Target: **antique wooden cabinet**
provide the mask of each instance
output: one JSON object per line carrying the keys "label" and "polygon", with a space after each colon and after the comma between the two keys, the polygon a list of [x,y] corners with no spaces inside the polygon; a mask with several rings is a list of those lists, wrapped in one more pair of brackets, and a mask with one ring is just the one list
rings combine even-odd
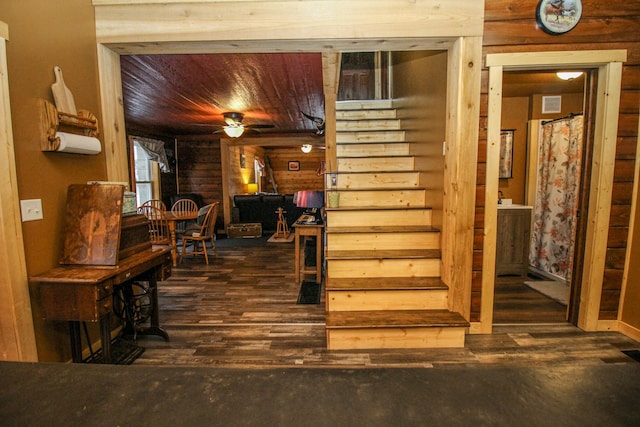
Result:
{"label": "antique wooden cabinet", "polygon": [[528,206],[506,206],[498,208],[498,226],[496,256],[496,276],[509,275],[514,275],[526,277],[528,269],[528,258],[530,238],[531,218],[532,209]]}

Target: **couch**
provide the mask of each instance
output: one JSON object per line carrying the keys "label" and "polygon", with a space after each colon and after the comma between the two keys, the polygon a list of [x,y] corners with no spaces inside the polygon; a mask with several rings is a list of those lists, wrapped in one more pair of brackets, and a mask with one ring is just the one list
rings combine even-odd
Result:
{"label": "couch", "polygon": [[233,214],[235,218],[237,214],[237,221],[241,223],[261,223],[263,232],[275,232],[277,228],[278,216],[276,212],[280,206],[286,211],[285,216],[288,225],[291,226],[299,217],[303,213],[305,209],[296,206],[293,202],[293,194],[282,195],[272,194],[256,194],[254,195],[234,195],[234,209],[238,212]]}

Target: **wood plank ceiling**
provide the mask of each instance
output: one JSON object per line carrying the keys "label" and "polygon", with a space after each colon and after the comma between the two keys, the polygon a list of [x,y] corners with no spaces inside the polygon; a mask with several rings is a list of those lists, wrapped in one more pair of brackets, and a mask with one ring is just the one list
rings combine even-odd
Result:
{"label": "wood plank ceiling", "polygon": [[127,128],[171,136],[210,134],[224,124],[222,114],[231,110],[244,113],[244,125],[261,124],[274,125],[272,129],[260,129],[260,134],[265,136],[312,135],[316,129],[313,122],[303,116],[302,112],[317,117],[324,118],[324,104],[321,53],[267,53],[261,54],[146,55],[126,55],[121,57],[124,111]]}

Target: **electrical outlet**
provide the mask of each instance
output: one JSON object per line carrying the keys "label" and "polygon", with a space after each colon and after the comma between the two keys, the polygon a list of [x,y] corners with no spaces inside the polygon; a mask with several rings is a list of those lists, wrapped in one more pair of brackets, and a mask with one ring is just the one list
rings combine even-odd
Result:
{"label": "electrical outlet", "polygon": [[331,186],[333,187],[337,186],[337,175],[336,173],[332,173],[331,176]]}
{"label": "electrical outlet", "polygon": [[25,200],[20,200],[22,220],[24,222],[43,219],[43,215],[41,199],[29,199]]}

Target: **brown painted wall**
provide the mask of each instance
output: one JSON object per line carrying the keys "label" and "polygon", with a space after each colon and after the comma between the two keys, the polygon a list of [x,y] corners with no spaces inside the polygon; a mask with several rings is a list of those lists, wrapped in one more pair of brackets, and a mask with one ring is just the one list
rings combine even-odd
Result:
{"label": "brown painted wall", "polygon": [[[485,2],[485,19],[483,43],[483,56],[489,53],[540,51],[595,50],[600,49],[628,49],[628,61],[623,66],[621,98],[611,219],[600,315],[601,320],[617,319],[623,269],[633,184],[633,165],[637,140],[640,85],[640,3],[623,0],[612,0],[605,2],[594,0],[583,0],[583,10],[581,22],[570,32],[560,36],[549,35],[536,27],[535,11],[538,0],[493,0]],[[484,221],[483,193],[484,189],[484,175],[479,175],[476,208],[476,232],[472,305],[472,320],[479,320],[481,297],[480,293],[482,257],[482,232]],[[481,106],[479,149],[479,172],[485,169],[486,153],[488,70],[484,69],[482,92],[484,102]]]}
{"label": "brown painted wall", "polygon": [[512,174],[512,178],[503,178],[499,180],[499,190],[503,192],[504,198],[511,198],[514,204],[523,204],[525,196],[525,182],[527,155],[527,125],[529,117],[529,109],[530,99],[526,97],[503,98],[502,108],[501,129],[509,129],[514,130]]}
{"label": "brown painted wall", "polygon": [[[623,306],[621,320],[627,324],[639,330],[640,330],[640,298],[640,264],[636,261],[640,259],[640,209],[636,209],[634,221],[634,231],[632,239],[630,243],[631,247],[630,261],[627,285]],[[635,197],[640,197],[640,187]]]}
{"label": "brown painted wall", "polygon": [[[50,86],[54,81],[53,67],[58,64],[63,70],[65,82],[74,95],[76,107],[92,111],[100,120],[94,14],[91,2],[84,0],[67,0],[63,2],[53,2],[49,0],[23,0],[3,3],[0,9],[0,20],[8,24],[10,40],[7,46],[9,86],[19,194],[20,199],[42,199],[44,220],[23,223],[27,270],[29,275],[41,273],[56,266],[61,252],[63,213],[66,201],[66,192],[69,184],[106,179],[105,154],[93,156],[40,152],[40,143],[37,100],[43,98],[53,102]],[[70,358],[67,323],[43,322],[38,290],[32,286],[30,290],[39,359],[43,361],[62,361]]]}

